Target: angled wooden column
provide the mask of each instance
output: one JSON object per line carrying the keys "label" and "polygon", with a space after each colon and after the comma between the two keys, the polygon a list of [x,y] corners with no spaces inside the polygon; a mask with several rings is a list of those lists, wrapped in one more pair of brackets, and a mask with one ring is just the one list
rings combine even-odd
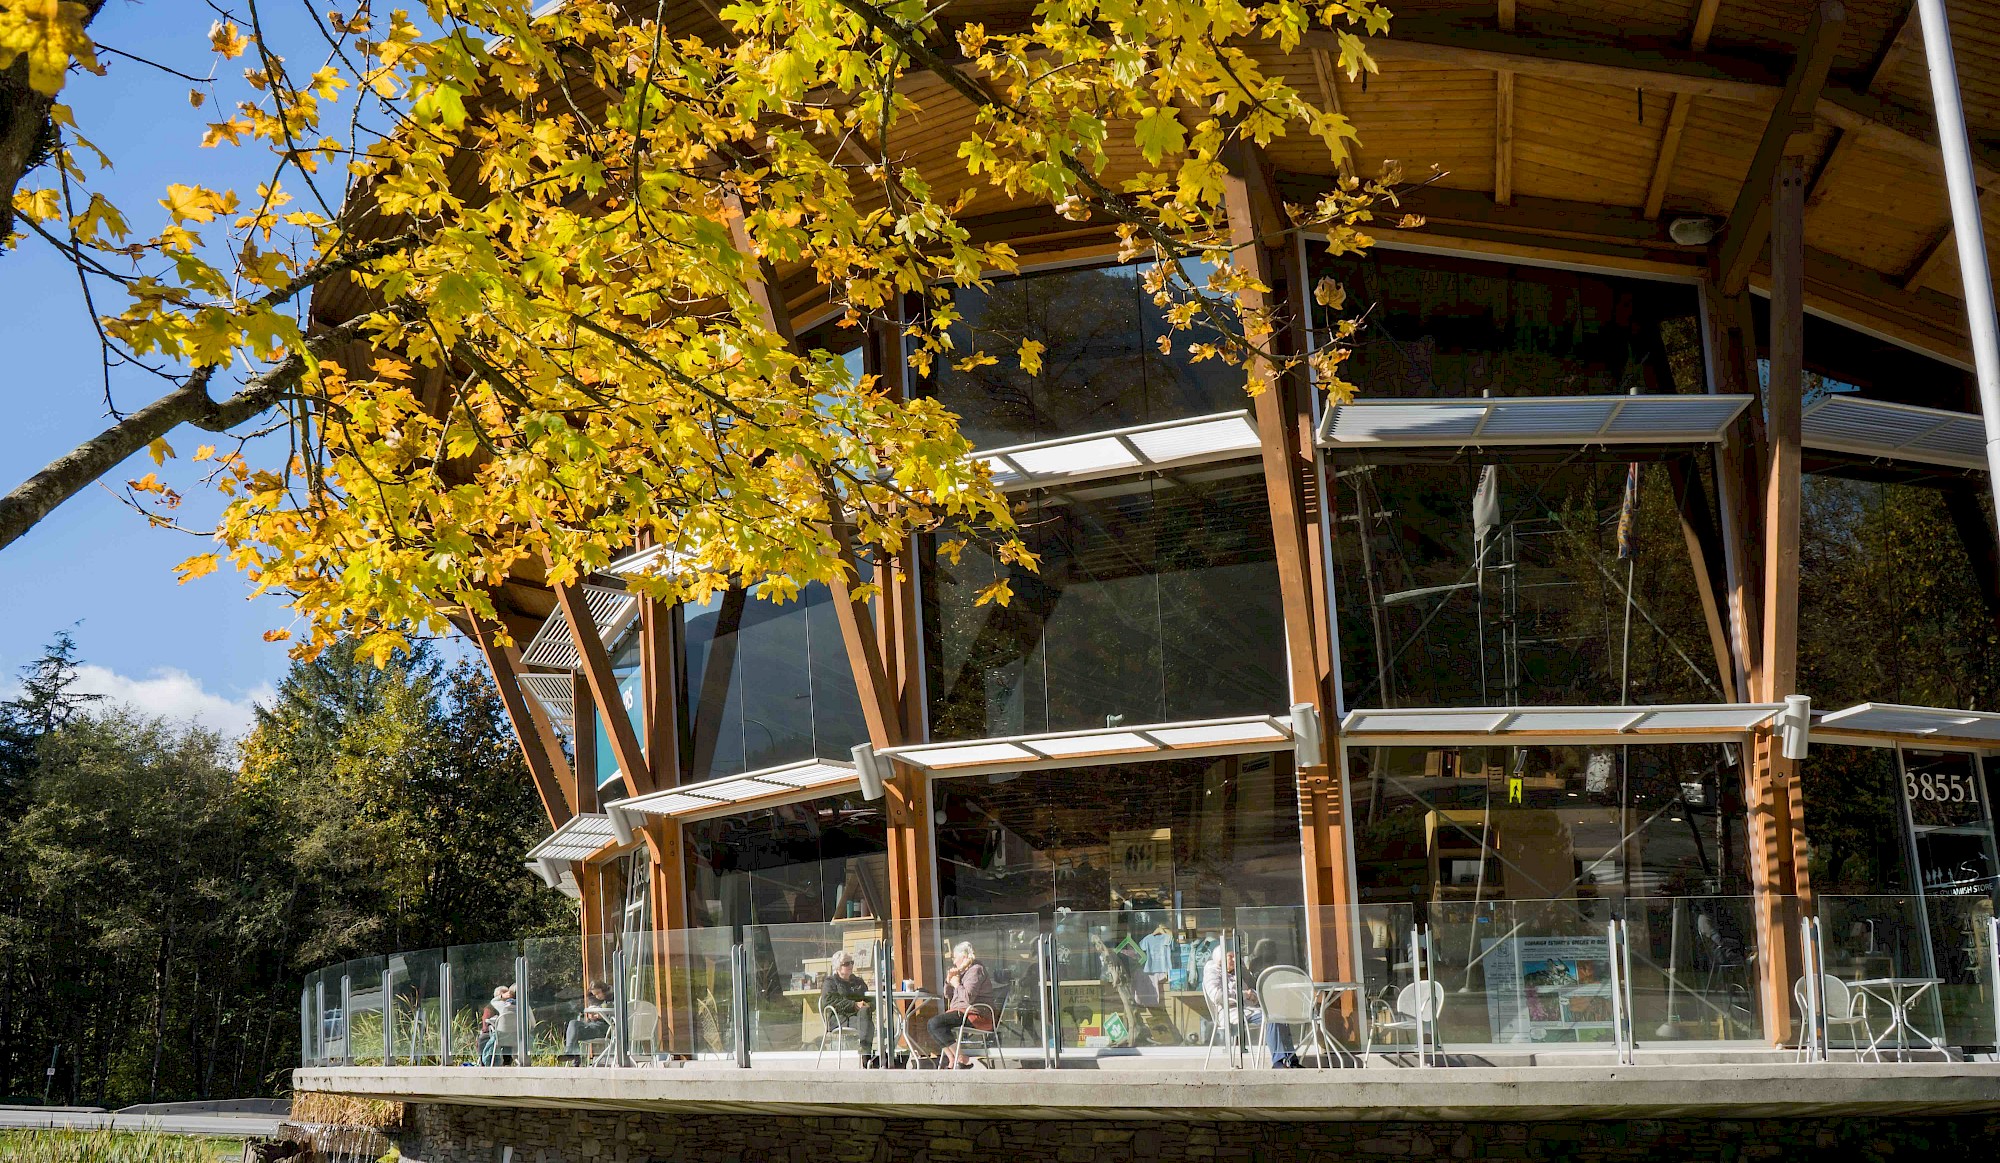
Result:
{"label": "angled wooden column", "polygon": [[517,648],[498,644],[496,626],[474,617],[471,623],[477,643],[491,671],[495,685],[552,828],[559,827],[577,813],[578,800],[575,777],[556,742],[552,726],[537,703],[522,690],[520,679],[523,672]]}
{"label": "angled wooden column", "polygon": [[579,813],[594,813],[600,810],[599,793],[597,781],[596,712],[587,678],[580,672],[571,672],[570,676],[574,726],[573,741]]}
{"label": "angled wooden column", "polygon": [[[1317,561],[1319,554],[1314,480],[1309,389],[1294,376],[1280,376],[1269,359],[1259,357],[1251,367],[1261,386],[1254,402],[1284,620],[1291,702],[1315,707],[1326,746],[1320,763],[1297,771],[1305,903],[1312,921],[1307,925],[1309,969],[1323,980],[1350,980],[1356,965],[1349,911],[1356,901],[1349,875],[1346,832],[1333,759],[1337,725],[1331,687],[1330,647],[1324,574]],[[1269,246],[1285,237],[1285,224],[1261,154],[1244,145],[1227,156],[1226,201],[1235,264],[1270,292],[1245,292],[1239,299],[1246,313],[1286,308],[1284,265]],[[1279,327],[1268,342],[1284,343],[1285,328]]]}
{"label": "angled wooden column", "polygon": [[1726,609],[1728,581],[1722,538],[1702,482],[1689,460],[1673,459],[1667,467],[1697,590],[1708,632],[1723,702],[1739,702],[1742,688],[1737,683]]}
{"label": "angled wooden column", "polygon": [[581,586],[574,582],[554,586],[559,606],[569,626],[575,646],[582,661],[582,672],[605,729],[627,796],[637,796],[653,790],[652,780],[643,749],[623,705],[609,655],[595,625]]}

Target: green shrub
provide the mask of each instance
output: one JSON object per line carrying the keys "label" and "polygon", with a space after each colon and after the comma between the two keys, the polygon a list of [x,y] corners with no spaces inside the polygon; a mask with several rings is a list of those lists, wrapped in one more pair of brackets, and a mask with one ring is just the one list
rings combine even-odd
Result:
{"label": "green shrub", "polygon": [[0,1158],[12,1163],[216,1163],[220,1160],[241,1158],[241,1142],[212,1138],[180,1136],[153,1132],[125,1132],[105,1130],[66,1130],[38,1129],[21,1131],[0,1131]]}

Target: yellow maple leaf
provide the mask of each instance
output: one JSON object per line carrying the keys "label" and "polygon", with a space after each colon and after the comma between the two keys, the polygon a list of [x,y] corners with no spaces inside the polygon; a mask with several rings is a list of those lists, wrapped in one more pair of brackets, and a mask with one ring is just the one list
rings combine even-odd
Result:
{"label": "yellow maple leaf", "polygon": [[205,553],[192,556],[173,567],[182,584],[216,571],[219,565],[218,555],[213,553]]}
{"label": "yellow maple leaf", "polygon": [[9,68],[19,56],[27,57],[30,83],[38,92],[52,96],[60,89],[70,60],[74,58],[97,72],[92,42],[84,28],[90,9],[74,0],[0,0],[0,69]]}
{"label": "yellow maple leaf", "polygon": [[226,59],[234,59],[241,56],[251,44],[249,38],[241,32],[233,21],[217,21],[212,26],[209,34],[212,48]]}

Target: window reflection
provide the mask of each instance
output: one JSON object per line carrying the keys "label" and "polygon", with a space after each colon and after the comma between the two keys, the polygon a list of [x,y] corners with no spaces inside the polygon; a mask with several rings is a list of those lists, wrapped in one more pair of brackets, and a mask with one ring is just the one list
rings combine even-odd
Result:
{"label": "window reflection", "polygon": [[888,894],[885,820],[880,806],[852,793],[683,824],[690,900],[690,923],[696,926],[779,924],[888,916]]}
{"label": "window reflection", "polygon": [[[646,738],[645,713],[640,666],[640,647],[638,633],[629,633],[611,658],[613,677],[622,706],[634,733],[643,746]],[[596,739],[593,753],[597,785],[601,788],[618,782],[621,777],[607,723],[601,713],[593,717]]]}
{"label": "window reflection", "polygon": [[[1159,479],[1135,480],[1044,496],[1020,515],[1021,533],[1041,562],[1035,574],[1006,566],[974,546],[955,564],[939,559],[925,574],[926,627],[933,737],[954,739],[1273,712],[1287,706],[1282,622],[1267,504],[1255,465],[1235,465]],[[1015,588],[1010,605],[975,605],[975,596],[1004,574]]]}
{"label": "window reflection", "polygon": [[[956,356],[976,350],[995,356],[997,363],[961,372],[945,363],[937,369],[929,391],[959,416],[961,430],[978,447],[996,447],[1244,408],[1243,373],[1217,360],[1193,362],[1186,353],[1188,332],[1175,337],[1173,355],[1161,354],[1157,342],[1171,330],[1140,281],[1150,262],[1117,266],[1059,270],[993,281],[988,287],[955,289],[952,302],[962,318],[950,331]],[[1041,370],[1032,376],[1023,370],[1015,354],[1026,340],[1044,344]],[[1191,263],[1194,282],[1205,281],[1208,269]]]}
{"label": "window reflection", "polygon": [[1749,892],[1738,751],[1725,745],[1675,745],[1578,747],[1358,748],[1349,751],[1356,862],[1363,902],[1532,900],[1616,896],[1734,896]]}
{"label": "window reflection", "polygon": [[762,769],[813,757],[842,758],[868,735],[827,586],[813,583],[790,602],[765,601],[753,592],[730,590],[684,608],[686,681],[682,694],[690,781]]}
{"label": "window reflection", "polygon": [[1693,393],[1705,390],[1696,290],[1689,286],[1606,275],[1376,250],[1362,257],[1313,254],[1313,280],[1332,276],[1345,288],[1349,302],[1369,307],[1344,374],[1370,396],[1442,397],[1622,394],[1632,391]]}
{"label": "window reflection", "polygon": [[1140,909],[1299,904],[1302,900],[1297,794],[1289,754],[1275,753],[1020,773],[1011,777],[941,780],[934,785],[940,909],[948,917]]}
{"label": "window reflection", "polygon": [[[1334,541],[1340,648],[1348,707],[1666,704],[1723,701],[1712,641],[1687,550],[1681,497],[1695,518],[1712,522],[1700,466],[1690,457],[1637,465],[1624,463],[1588,461],[1579,455],[1541,464],[1529,456],[1463,456],[1447,464],[1365,464],[1337,470],[1333,498],[1339,521]],[[1622,556],[1619,524],[1629,518]]]}
{"label": "window reflection", "polygon": [[1900,801],[1897,756],[1894,748],[1837,745],[1815,738],[1798,770],[1804,807],[1804,826],[1810,846],[1809,871],[1815,893],[1864,894],[1905,891],[1911,887],[1908,842]]}
{"label": "window reflection", "polygon": [[1983,484],[1914,475],[1904,484],[1819,472],[1804,476],[1801,508],[1799,689],[1813,697],[1815,706],[1831,710],[1870,700],[1983,711],[2000,709],[2000,640],[1995,601],[1983,588],[1972,563],[1993,553],[1993,527]]}

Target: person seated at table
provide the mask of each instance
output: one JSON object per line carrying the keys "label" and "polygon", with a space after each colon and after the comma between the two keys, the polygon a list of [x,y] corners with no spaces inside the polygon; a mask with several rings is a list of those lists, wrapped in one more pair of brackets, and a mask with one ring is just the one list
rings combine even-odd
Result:
{"label": "person seated at table", "polygon": [[515,1007],[513,986],[503,984],[495,987],[491,999],[481,1012],[479,1024],[478,1060],[481,1065],[511,1065],[513,1058],[514,1011]]}
{"label": "person seated at table", "polygon": [[960,1060],[956,1045],[960,1028],[969,1025],[978,1030],[989,1031],[994,1029],[991,1010],[975,1011],[974,1007],[988,1006],[993,992],[992,976],[978,958],[970,942],[961,942],[954,947],[952,966],[945,975],[946,1009],[929,1019],[926,1029],[939,1050],[940,1067],[945,1069],[969,1067],[971,1063]]}
{"label": "person seated at table", "polygon": [[1204,967],[1203,992],[1215,1021],[1228,1023],[1231,1029],[1260,1026],[1273,1069],[1290,1069],[1299,1065],[1291,1045],[1289,1035],[1282,1022],[1265,1022],[1254,989],[1242,990],[1243,1003],[1240,1013],[1237,1002],[1238,989],[1236,956],[1219,944]]}
{"label": "person seated at table", "polygon": [[823,1019],[830,1012],[839,1025],[856,1032],[859,1054],[865,1066],[873,1062],[874,1023],[868,983],[856,973],[852,952],[842,950],[835,953],[831,960],[831,971],[820,980],[820,1007]]}
{"label": "person seated at table", "polygon": [[566,1059],[580,1060],[582,1044],[605,1041],[610,1037],[610,1018],[613,1003],[610,988],[602,980],[592,982],[586,989],[581,1014],[567,1023],[564,1055]]}

